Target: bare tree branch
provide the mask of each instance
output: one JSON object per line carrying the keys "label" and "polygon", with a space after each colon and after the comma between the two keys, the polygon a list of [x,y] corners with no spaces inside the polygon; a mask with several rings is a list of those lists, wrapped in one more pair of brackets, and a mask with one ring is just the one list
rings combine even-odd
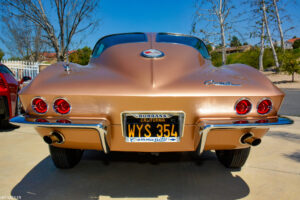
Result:
{"label": "bare tree branch", "polygon": [[[226,64],[226,37],[231,28],[233,22],[230,18],[231,13],[234,6],[230,4],[230,1],[224,0],[206,0],[202,1],[196,1],[196,10],[192,26],[192,32],[196,34],[204,35],[204,41],[209,41],[210,44],[221,44],[222,50],[222,60],[223,64]],[[201,27],[197,30],[197,26]],[[205,26],[205,29],[201,28]],[[208,22],[206,23],[203,22]]]}
{"label": "bare tree branch", "polygon": [[[53,6],[46,6],[46,4],[53,4],[40,0],[0,0],[1,5],[6,8],[6,11],[11,15],[15,17],[21,17],[25,20],[29,21],[33,23],[40,28],[46,33],[47,37],[43,37],[48,39],[52,47],[56,53],[58,61],[63,61],[67,53],[67,49],[71,42],[73,37],[77,34],[88,30],[94,28],[97,24],[98,20],[93,18],[94,11],[98,8],[98,0],[78,0],[74,1],[64,0],[55,0]],[[53,13],[54,10],[57,15],[58,23],[59,24],[55,25],[55,20],[49,18],[49,13]],[[66,32],[67,18],[71,21],[70,28],[68,32]],[[84,24],[88,25],[80,26]]]}

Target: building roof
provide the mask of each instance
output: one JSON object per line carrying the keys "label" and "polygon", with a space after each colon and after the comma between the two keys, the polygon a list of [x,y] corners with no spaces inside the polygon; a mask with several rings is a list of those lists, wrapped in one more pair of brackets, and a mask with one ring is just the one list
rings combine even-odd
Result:
{"label": "building roof", "polygon": [[[42,55],[44,57],[49,59],[56,58],[56,53],[47,52],[43,52]],[[72,50],[67,53],[71,54],[75,52],[76,52],[76,50]]]}
{"label": "building roof", "polygon": [[296,40],[300,40],[300,38],[293,38],[288,40],[286,41],[293,44]]}
{"label": "building roof", "polygon": [[[250,45],[245,45],[241,46],[235,47],[230,47],[226,48],[226,52],[231,53],[229,52],[244,51],[250,50],[252,46]],[[222,48],[219,48],[214,51],[216,52],[222,52]]]}

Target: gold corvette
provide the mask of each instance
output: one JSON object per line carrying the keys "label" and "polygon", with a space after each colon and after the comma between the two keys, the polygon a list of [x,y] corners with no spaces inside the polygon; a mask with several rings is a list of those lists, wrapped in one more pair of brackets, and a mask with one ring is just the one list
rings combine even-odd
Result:
{"label": "gold corvette", "polygon": [[20,99],[26,111],[25,115],[11,119],[11,123],[18,125],[27,125],[34,126],[36,130],[49,146],[52,159],[57,168],[70,168],[74,166],[80,161],[83,150],[88,149],[104,151],[151,152],[172,152],[195,151],[200,155],[204,150],[215,150],[218,158],[226,167],[238,168],[243,166],[249,154],[250,147],[260,144],[262,138],[271,126],[291,124],[292,120],[276,115],[279,109],[285,94],[275,86],[263,75],[254,68],[241,64],[228,65],[217,68],[211,64],[210,57],[204,43],[196,37],[178,34],[164,33],[127,33],[106,36],[100,39],[95,46],[90,62],[86,67],[71,63],[58,63],[48,67],[37,76],[31,83],[20,92]]}

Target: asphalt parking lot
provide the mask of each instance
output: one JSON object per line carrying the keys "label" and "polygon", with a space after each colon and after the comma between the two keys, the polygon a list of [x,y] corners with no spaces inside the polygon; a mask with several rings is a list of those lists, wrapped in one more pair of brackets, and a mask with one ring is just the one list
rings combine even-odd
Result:
{"label": "asphalt parking lot", "polygon": [[[17,129],[5,130],[0,130],[0,199],[99,199],[103,200],[114,199],[172,199],[257,199],[295,199],[299,200],[300,176],[300,117],[291,116],[296,124],[290,126],[273,128],[262,140],[262,144],[257,147],[252,148],[250,156],[245,166],[240,170],[230,170],[225,168],[218,162],[214,152],[206,152],[199,158],[192,153],[163,153],[158,157],[147,154],[127,153],[113,153],[107,156],[98,151],[86,151],[82,160],[78,166],[69,170],[60,170],[55,168],[49,156],[48,148],[32,128],[22,127]],[[299,103],[299,92],[293,90],[287,97],[282,107],[281,114],[299,115],[300,111],[299,106],[291,107],[296,99]]]}
{"label": "asphalt parking lot", "polygon": [[281,107],[280,112],[278,112],[282,115],[285,115],[300,116],[300,103],[299,105],[300,99],[300,89],[282,89],[286,95]]}

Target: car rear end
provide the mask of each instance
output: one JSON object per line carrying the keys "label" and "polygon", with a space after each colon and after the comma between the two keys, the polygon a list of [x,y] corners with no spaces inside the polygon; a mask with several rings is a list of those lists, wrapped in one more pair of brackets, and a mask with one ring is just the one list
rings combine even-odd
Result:
{"label": "car rear end", "polygon": [[[191,97],[127,97],[117,96],[113,97],[97,96],[45,96],[29,96],[22,96],[22,102],[29,102],[24,104],[27,112],[26,120],[38,127],[39,132],[42,137],[48,136],[53,132],[57,131],[63,134],[65,141],[61,143],[53,143],[53,145],[67,148],[71,147],[81,149],[92,149],[103,150],[103,145],[107,145],[107,151],[129,151],[152,152],[181,151],[195,151],[199,145],[204,130],[209,128],[209,134],[205,136],[206,141],[202,145],[200,154],[204,150],[231,149],[240,149],[251,145],[241,141],[242,136],[250,132],[252,136],[261,139],[268,129],[270,124],[277,123],[279,119],[277,115],[283,96],[272,97],[268,96],[254,97],[249,96]],[[104,137],[100,134],[97,127],[101,123],[106,128]],[[262,110],[265,113],[259,114]]]}

